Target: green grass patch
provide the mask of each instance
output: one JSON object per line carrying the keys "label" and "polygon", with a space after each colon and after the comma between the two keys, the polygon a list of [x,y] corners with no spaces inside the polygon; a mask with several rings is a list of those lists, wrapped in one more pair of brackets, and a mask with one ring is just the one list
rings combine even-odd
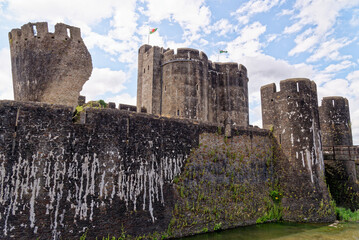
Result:
{"label": "green grass patch", "polygon": [[338,220],[343,221],[352,222],[350,221],[356,222],[354,221],[359,221],[359,210],[357,210],[354,212],[353,212],[349,209],[344,208],[340,207],[336,207],[335,209],[337,218]]}

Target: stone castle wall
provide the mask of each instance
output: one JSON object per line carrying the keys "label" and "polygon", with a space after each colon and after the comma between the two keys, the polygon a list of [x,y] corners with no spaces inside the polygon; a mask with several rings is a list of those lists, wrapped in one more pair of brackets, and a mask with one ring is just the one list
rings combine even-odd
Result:
{"label": "stone castle wall", "polygon": [[70,106],[76,106],[78,97],[83,85],[90,77],[92,70],[92,64],[91,57],[81,37],[80,29],[60,23],[55,25],[55,33],[48,33],[48,27],[46,22],[39,22],[37,23],[29,23],[22,26],[21,29],[13,29],[9,34],[14,93],[15,100],[20,101],[30,101],[43,102],[55,104],[62,104]]}
{"label": "stone castle wall", "polygon": [[248,83],[247,72],[244,66],[233,63],[213,63],[209,61],[205,53],[199,51],[194,49],[184,48],[178,48],[176,54],[173,50],[143,45],[139,51],[139,59],[137,103],[138,108],[145,107],[149,113],[167,116],[201,120],[216,123],[229,123],[239,126],[248,126],[249,122],[248,113]]}
{"label": "stone castle wall", "polygon": [[[0,235],[2,239],[14,238],[19,239],[62,239],[79,238],[85,231],[89,237],[118,236],[128,235],[134,236],[182,236],[200,233],[205,228],[212,232],[219,223],[222,229],[251,224],[267,214],[274,203],[270,193],[274,188],[284,194],[282,202],[293,203],[292,208],[304,210],[300,213],[284,208],[283,220],[291,220],[302,216],[304,221],[330,221],[334,219],[334,212],[324,192],[317,188],[314,199],[312,185],[302,189],[294,189],[290,186],[277,182],[291,178],[292,172],[281,172],[281,168],[290,169],[290,163],[284,159],[269,131],[256,128],[232,128],[232,138],[225,137],[223,127],[184,120],[160,118],[156,116],[114,109],[86,109],[83,113],[84,124],[72,124],[72,108],[64,106],[6,101],[0,101]],[[306,196],[306,204],[294,198],[301,195]],[[316,202],[317,198],[322,199],[322,203]],[[306,178],[311,179],[308,172]],[[313,207],[307,209],[308,204]]]}

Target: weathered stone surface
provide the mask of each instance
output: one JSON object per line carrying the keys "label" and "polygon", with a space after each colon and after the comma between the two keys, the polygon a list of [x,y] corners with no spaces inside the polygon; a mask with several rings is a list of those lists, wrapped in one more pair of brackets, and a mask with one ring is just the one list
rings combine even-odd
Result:
{"label": "weathered stone surface", "polygon": [[60,23],[56,24],[54,33],[49,33],[46,21],[45,22],[29,23],[22,26],[21,29],[13,29],[9,34],[13,80],[14,94],[15,101],[33,101],[72,106],[76,106],[78,101],[79,94],[84,84],[90,77],[92,70],[92,62],[91,57],[81,37],[79,28],[74,27]]}
{"label": "weathered stone surface", "polygon": [[[331,221],[335,215],[325,200],[321,209],[313,199],[325,196],[321,188],[316,188],[317,193],[306,195],[313,190],[312,185],[296,187],[297,181],[290,184],[281,182],[281,163],[288,168],[288,162],[283,157],[269,131],[256,128],[232,128],[231,139],[225,136],[223,127],[184,120],[161,118],[152,115],[114,109],[85,109],[83,124],[73,124],[71,107],[9,101],[0,101],[0,213],[0,237],[22,239],[77,239],[87,230],[87,236],[100,238],[109,235],[154,236],[156,231],[160,235],[180,236],[195,234],[206,228],[212,232],[219,223],[223,229],[252,224],[265,215],[273,204],[272,190],[283,192],[283,201],[290,207],[295,206],[295,214],[308,217],[308,221]],[[308,172],[301,175],[303,182],[311,178]],[[314,205],[308,210],[304,200]],[[293,193],[302,197],[297,203]],[[288,214],[292,209],[283,209],[283,214]],[[320,215],[316,212],[322,210],[327,213]],[[294,191],[287,191],[291,185]]]}
{"label": "weathered stone surface", "polygon": [[347,99],[342,97],[326,97],[322,99],[322,104],[319,108],[320,119],[320,123],[322,134],[322,140],[323,146],[329,147],[334,146],[353,146],[352,136],[350,116],[349,104]]}
{"label": "weathered stone surface", "polygon": [[249,122],[248,107],[248,82],[247,71],[245,67],[236,63],[213,63],[207,59],[206,54],[197,50],[188,48],[179,48],[176,53],[171,49],[165,49],[154,46],[144,45],[139,50],[138,63],[137,110],[145,107],[148,113],[166,116],[194,119],[214,123],[224,124],[229,122],[233,125],[240,126],[248,126]]}
{"label": "weathered stone surface", "polygon": [[324,165],[321,142],[316,84],[308,79],[298,79],[289,79],[280,82],[280,91],[277,93],[275,83],[261,87],[262,112],[263,128],[271,130],[281,146],[283,152],[285,157],[281,162],[279,172],[281,176],[281,185],[292,198],[284,199],[283,205],[290,209],[284,214],[284,219],[295,221],[317,221],[321,218],[325,218],[330,219],[332,215],[325,213],[328,208],[322,206],[328,205],[330,201],[330,197],[324,179]]}

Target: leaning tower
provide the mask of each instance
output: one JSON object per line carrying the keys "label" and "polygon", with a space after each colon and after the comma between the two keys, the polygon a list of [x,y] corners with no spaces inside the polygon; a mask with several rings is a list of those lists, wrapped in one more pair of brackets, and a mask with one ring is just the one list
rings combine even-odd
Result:
{"label": "leaning tower", "polygon": [[76,106],[80,92],[84,84],[90,77],[92,70],[92,64],[91,57],[81,37],[80,29],[79,28],[59,23],[55,25],[55,33],[48,33],[48,25],[45,21],[37,23],[29,23],[22,26],[21,29],[12,29],[9,35],[13,81],[14,97],[16,101],[30,101],[45,102],[55,104],[62,104],[72,106]]}

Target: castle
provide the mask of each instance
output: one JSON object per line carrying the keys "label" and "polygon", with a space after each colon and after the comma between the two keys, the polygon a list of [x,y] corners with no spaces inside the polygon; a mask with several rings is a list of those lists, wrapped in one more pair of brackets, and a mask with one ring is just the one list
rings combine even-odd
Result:
{"label": "castle", "polygon": [[[246,68],[235,63],[212,63],[203,52],[186,48],[174,50],[144,45],[139,48],[137,107],[120,105],[118,110],[111,102],[106,109],[85,108],[80,114],[80,122],[73,122],[73,113],[79,92],[92,70],[91,58],[81,38],[79,29],[63,24],[56,25],[54,33],[48,33],[46,23],[30,23],[9,33],[15,97],[15,101],[0,101],[0,235],[2,239],[19,238],[50,239],[77,238],[83,234],[93,237],[112,235],[117,236],[154,238],[180,237],[201,233],[205,229],[212,231],[265,222],[279,220],[299,222],[331,222],[336,218],[332,198],[338,205],[354,209],[359,209],[358,167],[359,149],[352,142],[348,100],[341,97],[326,97],[318,107],[316,83],[306,78],[288,79],[280,82],[280,92],[274,83],[261,87],[263,129],[248,125],[248,80]],[[79,106],[84,104],[84,97],[79,97]]]}
{"label": "castle", "polygon": [[223,124],[228,123],[240,126],[248,126],[249,122],[248,111],[248,82],[247,71],[245,67],[236,63],[213,63],[209,61],[205,53],[199,51],[194,49],[184,48],[178,48],[176,55],[173,50],[144,45],[140,47],[138,54],[138,76],[137,99],[137,109],[145,108],[148,113],[175,117],[179,117],[204,121]]}

